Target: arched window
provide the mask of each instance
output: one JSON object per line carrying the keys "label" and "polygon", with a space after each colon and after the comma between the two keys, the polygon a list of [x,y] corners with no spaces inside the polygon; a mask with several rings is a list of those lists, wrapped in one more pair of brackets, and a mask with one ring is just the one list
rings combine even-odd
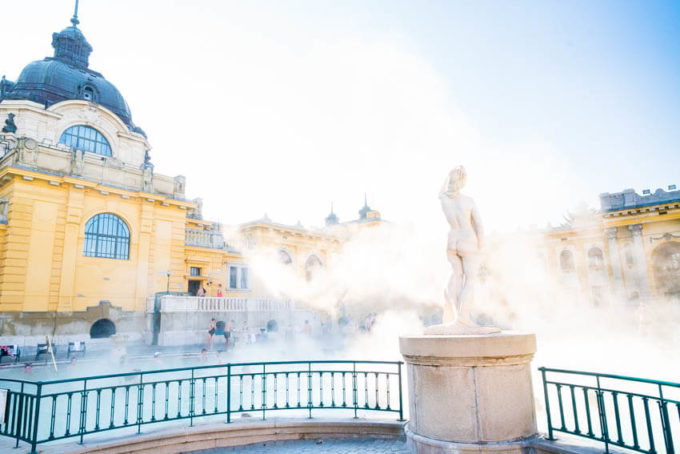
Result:
{"label": "arched window", "polygon": [[588,264],[589,268],[594,269],[599,269],[603,268],[604,264],[604,260],[603,253],[601,249],[597,247],[592,247],[588,252]]}
{"label": "arched window", "polygon": [[565,249],[561,252],[560,257],[560,267],[563,272],[570,272],[574,271],[575,266],[574,265],[574,260],[573,255],[571,251]]}
{"label": "arched window", "polygon": [[87,126],[81,125],[77,125],[69,128],[63,132],[59,141],[61,143],[79,150],[90,152],[106,156],[112,156],[111,148],[109,143],[103,135],[97,130]]}
{"label": "arched window", "polygon": [[85,227],[85,238],[84,255],[86,256],[127,260],[129,256],[130,233],[128,227],[122,219],[115,215],[108,213],[95,215],[88,220]]}
{"label": "arched window", "polygon": [[306,280],[309,281],[313,280],[315,276],[322,267],[323,269],[323,265],[320,259],[316,255],[312,255],[306,260],[305,266]]}
{"label": "arched window", "polygon": [[652,265],[656,282],[657,294],[661,296],[680,298],[680,243],[676,242],[666,242],[659,246],[653,251],[652,258]]}
{"label": "arched window", "polygon": [[280,263],[285,264],[283,265],[288,265],[292,264],[292,258],[290,254],[285,250],[284,249],[280,249],[278,254]]}

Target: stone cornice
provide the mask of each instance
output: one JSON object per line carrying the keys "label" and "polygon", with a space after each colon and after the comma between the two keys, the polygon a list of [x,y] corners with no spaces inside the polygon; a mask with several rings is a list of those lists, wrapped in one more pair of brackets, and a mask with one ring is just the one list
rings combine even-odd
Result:
{"label": "stone cornice", "polygon": [[0,169],[0,187],[4,184],[13,176],[20,176],[27,180],[40,180],[49,182],[54,185],[61,184],[69,184],[81,189],[86,188],[98,190],[103,194],[113,194],[121,196],[125,198],[138,198],[145,199],[152,202],[160,202],[164,204],[178,206],[184,209],[195,208],[196,204],[192,202],[173,198],[157,194],[138,191],[133,191],[111,186],[86,179],[77,178],[72,176],[57,175],[36,170],[32,170],[10,166],[7,166]]}

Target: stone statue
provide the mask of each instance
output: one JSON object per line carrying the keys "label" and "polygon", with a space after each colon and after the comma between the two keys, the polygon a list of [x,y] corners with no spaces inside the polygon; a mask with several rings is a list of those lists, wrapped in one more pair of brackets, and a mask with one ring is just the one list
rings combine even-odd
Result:
{"label": "stone statue", "polygon": [[72,153],[71,170],[71,174],[76,175],[82,175],[84,168],[84,151],[76,149],[73,149]]}
{"label": "stone statue", "polygon": [[144,167],[143,172],[143,191],[148,193],[152,193],[153,191],[153,168],[151,167]]}
{"label": "stone statue", "polygon": [[453,313],[455,317],[453,321],[439,325],[431,326],[425,329],[425,335],[487,334],[499,332],[499,328],[479,326],[470,319],[470,312],[473,301],[474,283],[478,270],[480,251],[483,245],[484,234],[480,216],[475,203],[471,198],[459,193],[465,184],[467,175],[463,166],[459,166],[451,170],[443,186],[439,196],[445,216],[450,226],[447,244],[447,257],[452,269],[452,273],[445,291],[445,315],[449,311]]}
{"label": "stone statue", "polygon": [[145,150],[145,154],[144,159],[143,169],[149,168],[153,170],[154,166],[151,162],[150,157],[149,150]]}
{"label": "stone statue", "polygon": [[1,131],[4,133],[16,133],[17,129],[17,127],[14,121],[15,114],[13,113],[8,113],[7,118],[5,121],[5,124]]}

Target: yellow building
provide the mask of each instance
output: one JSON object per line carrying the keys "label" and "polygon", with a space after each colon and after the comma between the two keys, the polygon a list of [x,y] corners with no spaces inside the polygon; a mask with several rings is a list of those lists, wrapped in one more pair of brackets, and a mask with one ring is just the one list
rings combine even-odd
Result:
{"label": "yellow building", "polygon": [[[229,263],[241,262],[240,255],[226,244],[219,225],[201,219],[200,200],[185,199],[185,179],[181,176],[171,177],[155,173],[149,154],[151,147],[142,129],[133,124],[129,108],[118,90],[99,73],[89,68],[88,59],[92,48],[77,26],[79,21],[74,16],[72,25],[53,35],[54,56],[27,64],[15,83],[3,78],[0,84],[0,280],[0,335],[45,335],[46,325],[54,332],[86,332],[96,317],[118,318],[124,331],[143,332],[147,297],[163,291],[188,292],[202,286],[211,294],[216,294],[220,283],[226,292]],[[243,294],[241,287],[230,290],[231,295]]]}
{"label": "yellow building", "polygon": [[646,189],[641,196],[631,189],[618,193],[605,193],[600,196],[601,208],[599,212],[581,213],[571,216],[567,223],[561,227],[546,232],[545,258],[564,287],[576,293],[585,294],[596,304],[603,303],[609,299],[611,303],[657,300],[680,300],[680,191],[672,184],[667,190],[659,189],[653,193]]}
{"label": "yellow building", "polygon": [[[296,275],[309,281],[317,270],[326,267],[330,256],[339,252],[343,244],[361,229],[377,227],[383,222],[379,212],[370,208],[365,200],[364,206],[359,210],[359,217],[355,220],[341,223],[331,207],[331,213],[325,218],[325,226],[321,228],[306,228],[299,224],[292,226],[274,222],[266,216],[253,222],[241,224],[238,229],[238,243],[245,256],[251,254],[276,253],[278,259],[281,263],[294,269]],[[257,294],[260,289],[253,289]]]}

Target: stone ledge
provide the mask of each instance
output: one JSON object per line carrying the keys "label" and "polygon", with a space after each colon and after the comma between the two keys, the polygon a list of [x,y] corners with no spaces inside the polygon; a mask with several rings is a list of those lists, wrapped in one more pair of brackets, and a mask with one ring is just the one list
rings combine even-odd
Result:
{"label": "stone ledge", "polygon": [[[576,437],[570,440],[571,442],[560,440],[549,440],[543,437],[538,437],[529,444],[535,454],[602,454],[604,451],[604,443],[592,440]],[[609,445],[609,453],[622,454],[631,452]]]}
{"label": "stone ledge", "polygon": [[450,336],[440,335],[403,337],[399,338],[400,351],[408,363],[439,366],[443,365],[460,366],[491,366],[515,364],[521,364],[529,362],[536,350],[536,339],[534,334],[504,331],[500,333],[484,335],[464,335]]}
{"label": "stone ledge", "polygon": [[194,427],[176,426],[156,431],[147,434],[122,436],[117,438],[85,440],[83,446],[77,443],[78,439],[64,443],[39,445],[40,452],[44,454],[82,454],[86,453],[99,454],[146,453],[175,454],[207,449],[247,445],[271,441],[281,441],[317,438],[402,438],[404,423],[399,422],[359,419],[310,420],[304,419],[272,419],[264,421],[238,421],[227,424],[223,422],[203,424]]}
{"label": "stone ledge", "polygon": [[505,442],[471,443],[463,443],[443,441],[434,439],[413,433],[406,426],[405,431],[407,439],[407,443],[410,449],[420,454],[438,454],[442,453],[469,454],[492,453],[505,454],[524,454],[537,438],[534,436],[523,439]]}

